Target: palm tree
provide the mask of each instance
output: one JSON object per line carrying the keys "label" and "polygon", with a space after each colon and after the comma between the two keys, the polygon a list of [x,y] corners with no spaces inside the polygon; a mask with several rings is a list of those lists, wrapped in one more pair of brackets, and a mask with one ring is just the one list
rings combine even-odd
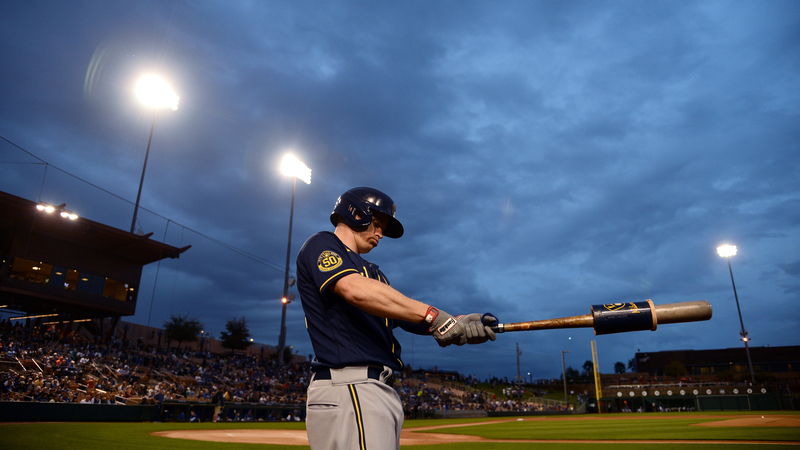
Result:
{"label": "palm tree", "polygon": [[241,319],[232,319],[226,322],[226,331],[220,332],[221,344],[223,348],[230,349],[232,353],[236,350],[245,350],[251,345],[250,340],[251,334],[247,325],[246,320],[243,316]]}
{"label": "palm tree", "polygon": [[583,380],[588,383],[592,381],[594,376],[594,363],[590,360],[586,360],[582,367],[583,369],[582,376]]}

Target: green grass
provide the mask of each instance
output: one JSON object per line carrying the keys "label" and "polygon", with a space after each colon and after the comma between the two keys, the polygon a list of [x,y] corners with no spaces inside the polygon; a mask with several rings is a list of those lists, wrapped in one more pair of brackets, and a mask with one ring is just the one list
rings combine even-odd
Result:
{"label": "green grass", "polygon": [[[700,416],[737,414],[736,413],[716,413],[645,414],[570,416],[563,420],[563,416],[538,417],[534,420],[517,421],[495,424],[480,424],[497,418],[474,419],[416,420],[406,422],[406,429],[429,426],[453,424],[473,424],[468,426],[432,430],[436,433],[470,434],[490,439],[541,439],[550,440],[583,439],[589,440],[622,439],[649,440],[652,444],[535,443],[470,443],[444,444],[404,447],[416,450],[511,450],[531,448],[534,444],[537,450],[598,449],[631,450],[645,448],[656,448],[660,450],[717,449],[735,450],[740,449],[776,448],[767,444],[678,444],[658,443],[657,440],[743,440],[800,441],[800,429],[784,427],[734,427],[716,428],[692,426],[692,424],[718,420]],[[159,450],[195,450],[199,448],[213,450],[251,449],[278,450],[301,450],[309,447],[275,445],[218,443],[151,436],[151,432],[168,430],[239,429],[304,429],[304,423],[249,423],[32,423],[26,424],[0,423],[0,448],[11,450],[54,448],[61,450],[121,450],[136,449]],[[799,415],[791,412],[748,412],[740,414],[762,414]]]}
{"label": "green grass", "polygon": [[477,425],[435,430],[429,432],[475,435],[488,439],[533,439],[556,440],[570,439],[583,440],[702,440],[747,440],[764,441],[771,440],[794,441],[800,440],[800,429],[787,427],[705,427],[692,425],[721,420],[707,417],[710,413],[678,413],[672,414],[654,413],[650,414],[610,414],[586,416],[551,417],[538,420],[518,421],[487,425]]}

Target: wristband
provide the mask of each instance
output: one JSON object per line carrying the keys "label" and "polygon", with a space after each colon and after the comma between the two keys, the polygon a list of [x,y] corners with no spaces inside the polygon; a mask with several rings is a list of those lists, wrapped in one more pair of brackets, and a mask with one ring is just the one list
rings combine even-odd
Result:
{"label": "wristband", "polygon": [[436,318],[439,314],[439,310],[433,307],[434,306],[429,306],[424,321],[429,324],[431,324]]}

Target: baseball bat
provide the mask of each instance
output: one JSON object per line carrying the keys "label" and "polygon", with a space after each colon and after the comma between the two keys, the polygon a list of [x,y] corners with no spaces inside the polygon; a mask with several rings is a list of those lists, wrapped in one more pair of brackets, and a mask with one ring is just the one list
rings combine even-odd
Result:
{"label": "baseball bat", "polygon": [[658,324],[680,323],[709,320],[712,315],[712,308],[708,301],[703,300],[656,305],[649,299],[643,302],[619,303],[596,305],[592,305],[590,314],[552,319],[513,323],[500,324],[490,327],[497,333],[549,329],[574,328],[593,328],[596,335],[647,330],[655,331]]}

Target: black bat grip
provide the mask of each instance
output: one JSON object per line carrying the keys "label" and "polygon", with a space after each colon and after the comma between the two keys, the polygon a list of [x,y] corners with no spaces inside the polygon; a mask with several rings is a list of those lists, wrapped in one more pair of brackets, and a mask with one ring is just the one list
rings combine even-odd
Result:
{"label": "black bat grip", "polygon": [[654,315],[654,305],[650,300],[643,302],[619,303],[596,305],[591,305],[591,310],[593,317],[595,334],[599,335],[634,331],[655,330],[657,325]]}

